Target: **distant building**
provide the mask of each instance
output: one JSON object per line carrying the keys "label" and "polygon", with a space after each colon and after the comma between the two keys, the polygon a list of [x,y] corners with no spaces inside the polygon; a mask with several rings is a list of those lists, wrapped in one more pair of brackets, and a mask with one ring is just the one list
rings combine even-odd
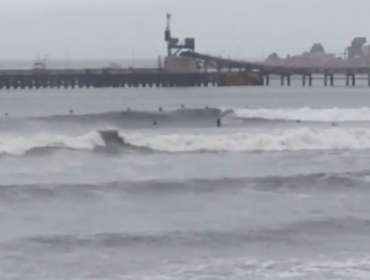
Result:
{"label": "distant building", "polygon": [[307,51],[299,55],[289,55],[285,58],[280,58],[277,53],[272,53],[266,58],[265,63],[273,65],[299,67],[303,66],[310,67],[344,67],[349,65],[354,66],[365,66],[370,67],[370,44],[365,45],[367,41],[366,37],[355,37],[351,42],[350,46],[346,47],[344,53],[339,54],[327,53],[321,43],[316,43]]}
{"label": "distant building", "polygon": [[271,54],[267,57],[265,61],[270,62],[276,62],[281,60],[281,59],[277,53],[273,53]]}
{"label": "distant building", "polygon": [[368,58],[369,56],[370,58],[370,45],[363,45],[362,48],[362,52],[364,56]]}
{"label": "distant building", "polygon": [[321,43],[315,43],[311,48],[309,52],[311,54],[321,53],[324,54],[326,53],[324,48]]}
{"label": "distant building", "polygon": [[367,41],[366,37],[355,37],[352,41],[350,46],[346,48],[347,58],[350,59],[363,58],[364,56],[363,50],[363,46]]}
{"label": "distant building", "polygon": [[310,50],[305,52],[300,55],[294,55],[292,56],[288,55],[285,59],[281,59],[276,52],[269,55],[265,61],[267,63],[278,65],[301,66],[321,66],[334,63],[338,63],[339,58],[334,54],[327,53],[321,43],[314,43]]}

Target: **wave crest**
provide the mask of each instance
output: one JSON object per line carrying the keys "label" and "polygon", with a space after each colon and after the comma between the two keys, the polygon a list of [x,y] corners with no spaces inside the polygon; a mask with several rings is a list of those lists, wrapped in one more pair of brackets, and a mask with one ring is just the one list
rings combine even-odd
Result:
{"label": "wave crest", "polygon": [[95,151],[100,150],[115,152],[123,150],[130,150],[177,153],[192,152],[248,152],[293,151],[332,150],[358,150],[370,148],[370,129],[362,128],[351,129],[347,128],[328,128],[316,129],[306,128],[279,130],[261,133],[207,134],[155,134],[146,134],[130,132],[121,132],[114,130],[95,131],[79,136],[53,135],[42,134],[30,137],[16,137],[4,136],[0,137],[0,154],[7,155],[21,155],[55,149],[65,149]]}
{"label": "wave crest", "polygon": [[138,147],[145,147],[153,150],[165,152],[197,152],[201,151],[210,152],[242,152],[285,151],[333,150],[337,150],[352,149],[357,150],[370,148],[370,129],[327,128],[322,129],[306,128],[278,130],[262,133],[243,133],[227,134],[207,135],[203,134],[195,135],[156,135],[148,137],[142,134],[129,134],[125,135],[126,140],[131,144]]}
{"label": "wave crest", "polygon": [[215,108],[181,108],[181,109],[165,111],[142,111],[128,110],[107,112],[103,113],[85,114],[77,115],[79,114],[60,115],[32,118],[32,120],[35,120],[48,123],[69,123],[92,124],[111,124],[120,127],[135,127],[139,126],[141,127],[152,126],[154,122],[163,125],[174,124],[174,123],[179,125],[184,124],[199,125],[208,123],[211,121],[213,125],[216,119],[222,116],[223,114],[222,110]]}
{"label": "wave crest", "polygon": [[282,176],[274,175],[262,177],[218,178],[207,179],[197,178],[182,180],[155,180],[133,181],[124,181],[106,182],[86,184],[63,183],[55,184],[41,184],[37,183],[16,185],[12,184],[8,185],[0,185],[0,198],[8,201],[10,197],[43,199],[62,196],[70,196],[74,197],[79,196],[86,198],[97,196],[104,196],[108,193],[114,193],[116,197],[121,193],[149,194],[151,196],[157,194],[176,192],[219,192],[233,192],[246,189],[250,189],[258,191],[275,192],[292,192],[296,191],[301,192],[319,191],[319,192],[345,189],[347,191],[362,188],[369,190],[368,186],[370,171],[368,170],[341,173],[321,173],[293,174],[289,176]]}
{"label": "wave crest", "polygon": [[0,154],[5,155],[11,155],[18,156],[28,154],[42,154],[58,149],[83,150],[96,150],[103,149],[106,151],[111,151],[125,148],[125,146],[130,147],[121,136],[117,130],[101,130],[87,133],[82,135],[76,136],[57,135],[41,134],[29,137],[19,136],[18,137],[6,136],[0,137]]}
{"label": "wave crest", "polygon": [[349,109],[345,108],[338,108],[336,107],[332,108],[316,109],[308,107],[305,107],[297,109],[265,109],[261,108],[253,109],[246,108],[238,109],[234,110],[235,116],[239,118],[251,120],[258,120],[295,121],[297,120],[315,122],[343,122],[366,121],[370,121],[370,108],[365,107],[361,108],[353,108]]}

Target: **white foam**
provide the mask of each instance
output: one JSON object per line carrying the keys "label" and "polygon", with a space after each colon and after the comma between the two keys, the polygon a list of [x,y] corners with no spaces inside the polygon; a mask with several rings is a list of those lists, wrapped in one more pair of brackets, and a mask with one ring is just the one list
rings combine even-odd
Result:
{"label": "white foam", "polygon": [[19,137],[6,136],[0,137],[0,154],[21,155],[32,149],[39,148],[47,147],[66,148],[84,150],[91,150],[98,146],[105,146],[100,136],[97,132],[92,132],[83,135],[74,137],[74,136],[57,135],[41,134],[33,136],[17,136]]}
{"label": "white foam", "polygon": [[297,109],[250,109],[246,108],[234,110],[234,114],[238,117],[243,118],[257,118],[273,120],[296,120],[307,121],[330,122],[360,121],[370,121],[370,108],[365,107],[361,108],[346,109],[342,108],[335,108],[315,109],[307,107]]}
{"label": "white foam", "polygon": [[[220,152],[240,152],[263,151],[290,151],[313,150],[334,150],[353,149],[357,150],[370,148],[370,129],[334,127],[317,129],[305,127],[305,128],[278,130],[262,133],[252,132],[216,134],[147,134],[124,132],[120,133],[130,145],[136,146],[164,152],[195,152],[199,151]],[[98,132],[91,132],[86,134],[78,136],[54,135],[43,134],[32,136],[14,137],[6,136],[0,137],[0,154],[22,155],[28,151],[37,148],[50,147],[65,148],[83,150],[91,150],[99,146],[105,145]]]}
{"label": "white foam", "polygon": [[363,258],[354,259],[347,259],[334,261],[323,259],[309,260],[271,261],[247,259],[209,259],[205,258],[201,259],[195,259],[189,262],[177,263],[164,263],[155,270],[149,271],[144,271],[138,274],[134,275],[129,279],[155,279],[159,280],[182,279],[217,279],[221,280],[225,279],[272,279],[270,280],[282,279],[369,279],[370,273],[368,269],[370,262],[367,256]]}
{"label": "white foam", "polygon": [[130,134],[124,135],[125,139],[131,144],[137,146],[150,148],[154,150],[170,152],[220,151],[233,151],[237,152],[258,151],[294,151],[305,150],[366,149],[370,148],[370,129],[352,129],[335,127],[337,128],[325,128],[321,129],[307,128],[280,130],[272,131],[268,133],[243,133],[229,134],[207,135],[202,134],[198,135],[179,135],[175,134],[169,135],[156,135]]}

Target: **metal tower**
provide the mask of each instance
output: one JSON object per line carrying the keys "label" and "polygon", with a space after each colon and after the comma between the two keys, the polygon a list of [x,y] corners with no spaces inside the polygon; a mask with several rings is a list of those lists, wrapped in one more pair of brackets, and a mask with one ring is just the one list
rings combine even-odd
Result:
{"label": "metal tower", "polygon": [[178,55],[181,50],[190,50],[194,51],[195,47],[195,39],[193,38],[185,38],[183,43],[180,43],[178,38],[172,37],[171,34],[171,14],[167,12],[166,17],[166,18],[165,40],[167,44],[167,56],[174,56]]}

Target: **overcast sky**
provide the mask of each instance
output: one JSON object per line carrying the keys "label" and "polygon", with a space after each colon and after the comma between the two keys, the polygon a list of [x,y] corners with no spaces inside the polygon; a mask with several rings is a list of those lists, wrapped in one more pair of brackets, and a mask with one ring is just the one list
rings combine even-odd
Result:
{"label": "overcast sky", "polygon": [[187,36],[196,38],[196,48],[200,52],[249,58],[263,57],[275,51],[282,55],[300,53],[310,48],[314,42],[321,42],[328,51],[339,53],[348,45],[354,36],[368,36],[370,41],[370,25],[368,21],[370,6],[370,1],[364,0],[213,0],[1,0],[0,19],[1,38],[0,43],[0,59],[33,59],[38,54],[47,54],[51,58],[65,58],[67,49],[71,59],[123,59],[132,57],[133,50],[137,58],[150,58],[166,52],[163,37],[166,11],[171,12],[173,16],[173,33],[181,38]]}

